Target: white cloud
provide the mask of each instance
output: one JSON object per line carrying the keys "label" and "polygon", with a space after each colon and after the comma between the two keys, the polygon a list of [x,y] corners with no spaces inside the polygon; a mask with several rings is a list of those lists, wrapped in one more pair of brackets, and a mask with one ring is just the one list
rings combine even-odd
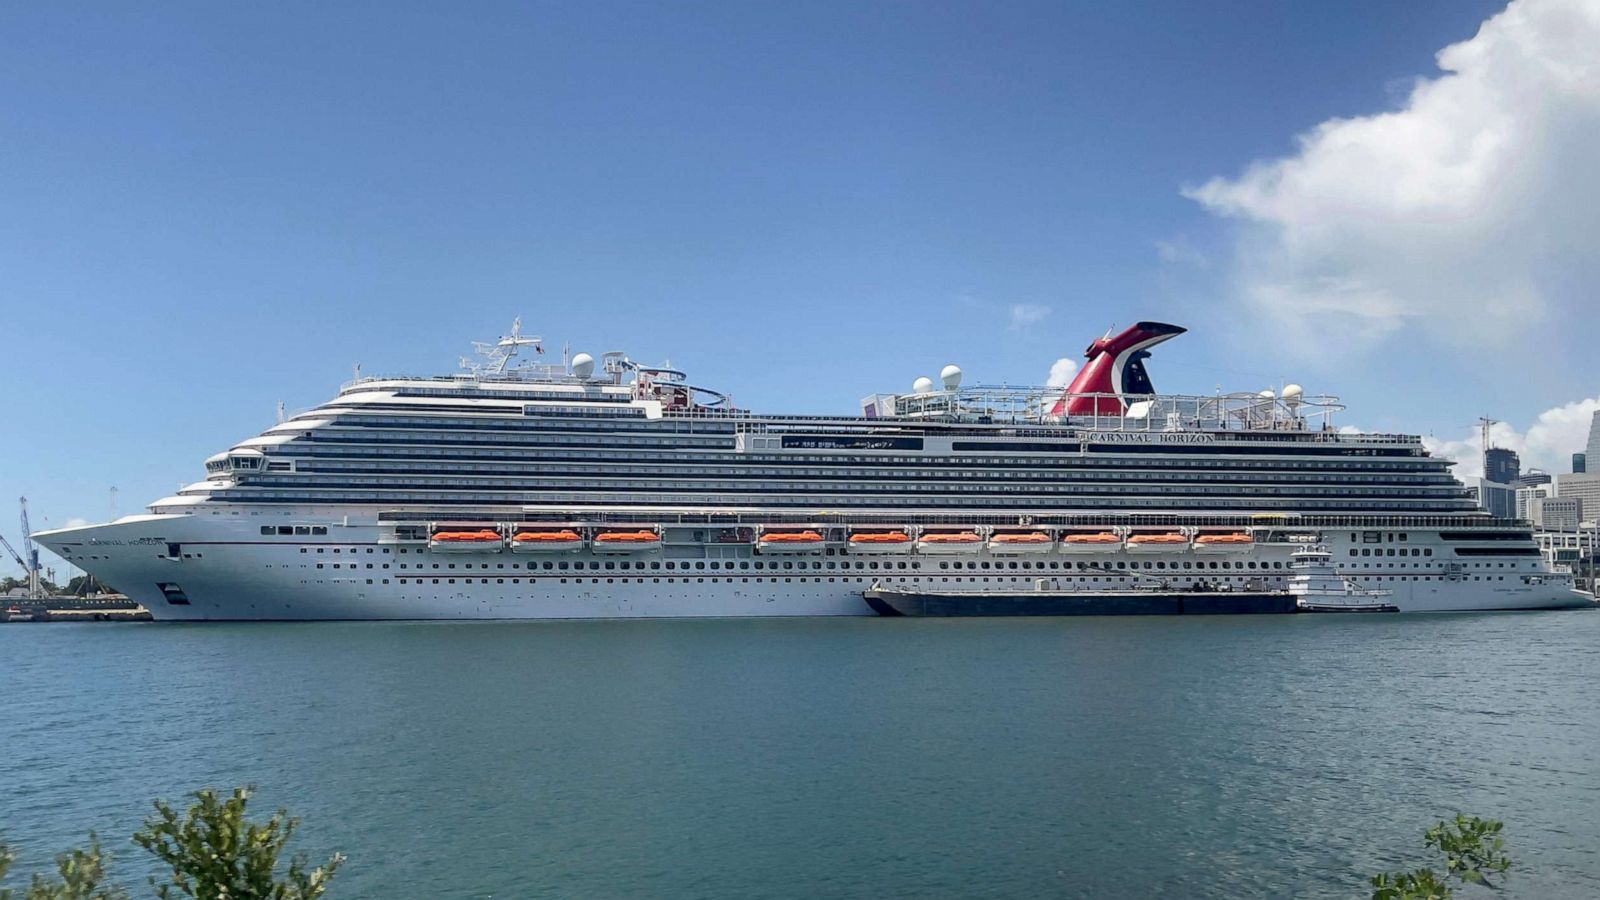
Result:
{"label": "white cloud", "polygon": [[1072,376],[1077,375],[1078,369],[1077,360],[1062,357],[1050,365],[1050,376],[1044,382],[1053,388],[1065,388],[1072,380]]}
{"label": "white cloud", "polygon": [[[1519,431],[1510,424],[1501,422],[1491,426],[1490,437],[1492,445],[1513,450],[1519,454],[1523,472],[1537,467],[1555,475],[1570,471],[1571,454],[1584,450],[1595,411],[1600,410],[1600,396],[1573,402],[1544,411],[1525,431]],[[1479,429],[1473,429],[1458,439],[1443,439],[1431,436],[1423,437],[1424,443],[1430,453],[1459,461],[1453,472],[1463,480],[1482,476],[1482,438]]]}
{"label": "white cloud", "polygon": [[1045,385],[1053,387],[1065,387],[1072,379],[1078,368],[1077,362],[1070,358],[1060,358],[1051,365]]}
{"label": "white cloud", "polygon": [[1599,173],[1593,162],[1600,131],[1600,5],[1592,0],[1516,0],[1468,40],[1446,47],[1436,56],[1442,76],[1417,81],[1395,111],[1324,122],[1299,137],[1295,155],[1252,163],[1238,178],[1216,178],[1183,192],[1212,212],[1244,222],[1236,237],[1232,276],[1241,298],[1300,337],[1376,337],[1413,325],[1463,343],[1508,343],[1544,317],[1593,314],[1590,286],[1600,273]]}
{"label": "white cloud", "polygon": [[1009,309],[1009,329],[1014,330],[1022,330],[1040,322],[1052,313],[1052,308],[1044,305],[1023,303],[1011,305]]}

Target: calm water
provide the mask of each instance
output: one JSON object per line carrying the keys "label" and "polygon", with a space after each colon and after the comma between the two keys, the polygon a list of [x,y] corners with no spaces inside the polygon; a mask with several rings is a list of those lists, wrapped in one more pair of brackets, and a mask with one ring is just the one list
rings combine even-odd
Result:
{"label": "calm water", "polygon": [[[1504,818],[1515,857],[1512,897],[1600,897],[1600,613],[1575,613],[1182,619],[669,621],[514,624],[57,625],[0,627],[0,824],[23,852],[25,873],[93,827],[119,845],[157,795],[171,798],[197,786],[257,782],[262,810],[283,803],[305,819],[301,847],[349,854],[334,897],[635,897],[1036,896],[1360,897],[1367,872],[1424,862],[1419,835],[1430,819],[1461,810]],[[117,870],[143,874],[139,851],[127,846]]]}

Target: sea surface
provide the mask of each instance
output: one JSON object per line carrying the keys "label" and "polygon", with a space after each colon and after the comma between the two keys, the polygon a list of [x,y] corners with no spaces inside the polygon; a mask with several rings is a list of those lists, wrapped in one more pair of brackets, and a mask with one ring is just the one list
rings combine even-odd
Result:
{"label": "sea surface", "polygon": [[1600,612],[991,620],[786,620],[158,625],[66,624],[0,626],[0,824],[28,874],[93,829],[120,855],[113,867],[144,896],[148,863],[127,840],[157,796],[175,800],[196,787],[256,784],[261,815],[282,804],[304,820],[295,845],[318,856],[339,849],[349,857],[328,898],[686,897],[1364,897],[1369,873],[1432,862],[1420,839],[1431,821],[1461,811],[1503,819],[1516,867],[1504,882],[1511,898],[1595,898],[1600,886]]}

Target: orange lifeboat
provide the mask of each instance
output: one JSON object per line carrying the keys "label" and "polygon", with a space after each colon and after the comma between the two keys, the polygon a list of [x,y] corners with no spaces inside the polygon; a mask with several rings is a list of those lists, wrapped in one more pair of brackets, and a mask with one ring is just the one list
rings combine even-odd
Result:
{"label": "orange lifeboat", "polygon": [[917,544],[919,552],[926,554],[952,554],[977,552],[982,547],[983,541],[980,535],[975,532],[956,532],[924,533]]}
{"label": "orange lifeboat", "polygon": [[1122,538],[1115,533],[1105,532],[1079,533],[1066,535],[1059,546],[1062,553],[1099,553],[1115,551],[1121,548]]}
{"label": "orange lifeboat", "polygon": [[1253,539],[1250,534],[1242,532],[1202,534],[1195,539],[1194,548],[1197,552],[1233,552],[1249,550],[1253,545]]}
{"label": "orange lifeboat", "polygon": [[990,552],[1007,555],[1048,553],[1054,548],[1054,540],[1049,533],[1041,531],[1029,531],[1025,532],[1013,532],[995,533],[988,542]]}
{"label": "orange lifeboat", "polygon": [[757,549],[762,552],[777,553],[800,553],[819,552],[825,547],[826,542],[822,534],[814,530],[808,530],[766,532],[761,535],[757,542]]}
{"label": "orange lifeboat", "polygon": [[905,553],[912,549],[913,543],[909,535],[904,531],[893,530],[880,532],[859,532],[850,535],[848,542],[852,553]]}
{"label": "orange lifeboat", "polygon": [[558,530],[519,530],[512,536],[511,545],[512,552],[564,552],[578,549],[583,546],[583,539],[577,532],[570,529]]}
{"label": "orange lifeboat", "polygon": [[457,552],[498,552],[502,545],[502,537],[498,530],[483,528],[471,530],[447,530],[433,533],[430,538],[430,549]]}
{"label": "orange lifeboat", "polygon": [[1130,552],[1176,552],[1188,549],[1189,539],[1181,533],[1172,532],[1160,533],[1135,534],[1128,538],[1126,546]]}
{"label": "orange lifeboat", "polygon": [[596,552],[616,553],[621,552],[636,552],[658,548],[661,540],[658,533],[643,529],[630,531],[610,531],[597,533],[593,539],[593,547]]}

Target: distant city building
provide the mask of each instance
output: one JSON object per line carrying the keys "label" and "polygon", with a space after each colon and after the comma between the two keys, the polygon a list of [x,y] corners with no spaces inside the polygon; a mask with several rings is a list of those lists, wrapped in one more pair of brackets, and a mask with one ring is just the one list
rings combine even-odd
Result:
{"label": "distant city building", "polygon": [[1534,521],[1533,505],[1539,499],[1550,497],[1552,493],[1551,487],[1547,485],[1534,485],[1515,488],[1515,514],[1517,518],[1529,521]]}
{"label": "distant city building", "polygon": [[1586,473],[1586,466],[1587,454],[1584,452],[1577,452],[1572,455],[1572,472],[1575,474],[1582,474]]}
{"label": "distant city building", "polygon": [[1504,448],[1491,448],[1484,451],[1484,479],[1502,485],[1510,485],[1516,482],[1520,474],[1520,460],[1517,452]]}
{"label": "distant city building", "polygon": [[1551,484],[1553,480],[1551,475],[1541,470],[1533,469],[1519,476],[1514,483],[1519,488]]}
{"label": "distant city building", "polygon": [[1486,478],[1479,478],[1477,482],[1475,493],[1479,506],[1495,517],[1508,519],[1516,517],[1516,489],[1509,484],[1493,482]]}
{"label": "distant city building", "polygon": [[1574,531],[1578,529],[1583,517],[1583,501],[1578,498],[1540,497],[1532,500],[1530,504],[1530,520],[1539,529],[1554,531]]}
{"label": "distant city building", "polygon": [[1600,511],[1600,473],[1559,474],[1554,481],[1554,497],[1581,500],[1591,516]]}

